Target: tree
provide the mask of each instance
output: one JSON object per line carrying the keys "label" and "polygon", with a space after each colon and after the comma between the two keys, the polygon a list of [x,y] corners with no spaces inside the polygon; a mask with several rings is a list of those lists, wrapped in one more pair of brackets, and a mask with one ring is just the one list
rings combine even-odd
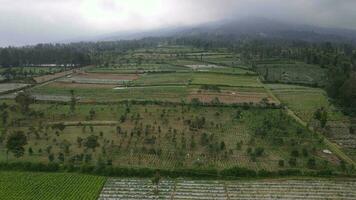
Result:
{"label": "tree", "polygon": [[284,167],[284,160],[280,160],[279,159],[278,164],[280,167]]}
{"label": "tree", "polygon": [[312,169],[316,167],[316,160],[314,158],[310,158],[307,163],[308,168],[311,168]]}
{"label": "tree", "polygon": [[221,141],[220,146],[220,150],[222,150],[220,151],[225,150],[226,146],[224,141]]}
{"label": "tree", "polygon": [[343,85],[340,89],[340,100],[343,105],[346,106],[346,109],[355,112],[356,106],[356,73],[355,73],[351,75],[350,78],[345,81]]}
{"label": "tree", "polygon": [[79,148],[81,148],[83,140],[81,137],[77,137],[77,143]]}
{"label": "tree", "polygon": [[90,120],[93,120],[95,116],[96,113],[94,109],[91,109],[89,112],[89,116]]}
{"label": "tree", "polygon": [[161,178],[159,171],[156,171],[155,175],[152,179],[152,182],[155,186],[154,194],[157,195],[159,194],[159,185]]}
{"label": "tree", "polygon": [[239,108],[236,112],[235,117],[235,119],[241,119],[242,117],[242,112]]}
{"label": "tree", "polygon": [[74,93],[74,90],[70,90],[71,97],[70,106],[70,110],[73,114],[75,112],[77,100]]}
{"label": "tree", "polygon": [[24,155],[25,150],[24,147],[27,143],[27,139],[25,135],[22,131],[17,131],[13,133],[8,137],[6,144],[7,151],[9,151],[11,152],[18,158]]}
{"label": "tree", "polygon": [[31,147],[29,147],[28,150],[29,155],[32,155],[33,153],[33,151]]}
{"label": "tree", "polygon": [[2,123],[4,126],[7,122],[9,115],[7,111],[5,111],[7,110],[3,111],[1,118],[2,118]]}
{"label": "tree", "polygon": [[318,120],[320,122],[320,126],[323,128],[325,128],[328,118],[328,114],[325,108],[323,107],[318,109],[317,109],[314,114],[314,119]]}
{"label": "tree", "polygon": [[95,148],[99,146],[98,139],[98,137],[93,135],[89,136],[85,139],[84,144],[85,147],[88,148],[93,149],[91,150],[95,151]]}
{"label": "tree", "polygon": [[20,92],[15,98],[16,103],[18,103],[22,113],[27,114],[29,112],[29,108],[31,104],[35,102],[35,98],[31,96],[31,94],[30,93],[26,91],[27,92]]}
{"label": "tree", "polygon": [[54,155],[53,154],[49,154],[48,156],[48,160],[51,162],[55,161],[54,160]]}

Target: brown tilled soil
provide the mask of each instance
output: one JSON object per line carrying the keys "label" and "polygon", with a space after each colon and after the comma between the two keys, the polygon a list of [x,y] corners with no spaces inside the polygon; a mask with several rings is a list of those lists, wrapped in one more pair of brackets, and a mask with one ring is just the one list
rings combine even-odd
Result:
{"label": "brown tilled soil", "polygon": [[229,103],[227,104],[238,103],[251,103],[249,102],[256,103],[260,103],[263,98],[267,98],[268,99],[270,103],[275,103],[273,99],[269,97],[268,96],[268,95],[263,93],[245,92],[231,92],[225,91],[218,93],[220,92],[207,92],[203,91],[200,93],[196,92],[192,92],[188,97],[189,101],[190,100],[194,98],[198,98],[201,102],[210,102],[217,97],[218,97],[219,101],[223,103]]}

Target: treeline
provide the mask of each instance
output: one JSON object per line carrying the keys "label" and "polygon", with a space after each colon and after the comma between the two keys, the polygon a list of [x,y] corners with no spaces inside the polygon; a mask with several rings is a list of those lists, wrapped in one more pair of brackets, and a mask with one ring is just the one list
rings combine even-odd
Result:
{"label": "treeline", "polygon": [[4,67],[11,67],[24,66],[22,67],[31,66],[39,66],[47,64],[53,64],[67,66],[82,66],[90,63],[90,58],[87,52],[82,50],[74,45],[54,44],[40,44],[35,46],[19,47],[20,48],[11,47],[0,49],[0,65]]}
{"label": "treeline", "polygon": [[101,42],[85,42],[65,44],[39,44],[34,46],[14,47],[0,48],[0,66],[4,67],[29,66],[40,66],[48,64],[53,64],[65,66],[82,66],[98,62],[103,62],[104,55],[111,52],[117,54],[140,48],[157,46],[159,39],[151,38],[147,38],[141,40]]}

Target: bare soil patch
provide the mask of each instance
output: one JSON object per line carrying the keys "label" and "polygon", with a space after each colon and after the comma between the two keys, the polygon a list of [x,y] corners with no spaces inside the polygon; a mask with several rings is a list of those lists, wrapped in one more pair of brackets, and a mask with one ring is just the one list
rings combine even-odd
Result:
{"label": "bare soil patch", "polygon": [[204,91],[200,92],[194,91],[188,96],[188,99],[191,100],[194,98],[198,98],[201,102],[205,102],[206,103],[210,102],[216,98],[218,98],[220,102],[229,104],[236,103],[259,103],[261,102],[263,98],[267,98],[270,103],[275,103],[275,101],[265,93],[245,92],[224,91],[220,92],[210,92]]}

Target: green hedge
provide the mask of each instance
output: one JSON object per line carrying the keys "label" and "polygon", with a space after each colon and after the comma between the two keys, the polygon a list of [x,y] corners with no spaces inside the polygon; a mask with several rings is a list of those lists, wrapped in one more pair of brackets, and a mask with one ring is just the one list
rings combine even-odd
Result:
{"label": "green hedge", "polygon": [[[313,170],[304,171],[297,169],[287,169],[276,171],[268,171],[264,170],[256,171],[250,169],[239,167],[234,167],[232,168],[219,171],[215,169],[173,169],[169,170],[165,169],[159,169],[160,175],[164,177],[168,177],[175,178],[182,177],[211,179],[225,179],[248,178],[258,178],[277,177],[300,176],[327,177],[340,176],[356,177],[354,174],[341,174],[328,170],[317,171]],[[0,162],[0,170],[9,171],[13,170],[18,171],[45,172],[76,172],[96,175],[116,177],[153,177],[158,169],[146,168],[134,168],[122,167],[104,166],[106,165],[99,166],[83,165],[79,166],[69,165],[60,165],[56,163],[44,164],[40,163],[22,162],[8,163]]]}

